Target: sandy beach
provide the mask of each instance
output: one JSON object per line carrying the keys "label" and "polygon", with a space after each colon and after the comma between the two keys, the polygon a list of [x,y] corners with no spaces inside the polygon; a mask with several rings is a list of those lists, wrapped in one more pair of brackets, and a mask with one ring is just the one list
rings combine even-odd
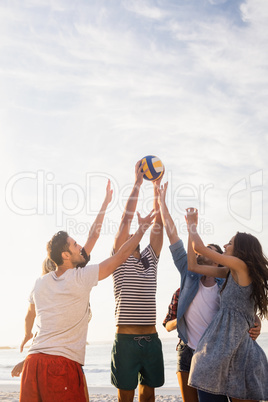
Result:
{"label": "sandy beach", "polygon": [[[90,402],[117,402],[117,396],[115,396],[107,394],[93,394],[95,395],[90,395]],[[14,392],[8,393],[0,392],[0,398],[1,402],[9,401],[10,402],[18,402],[19,400],[19,394],[18,392]],[[156,402],[160,401],[171,402],[180,402],[182,401],[181,397],[176,396],[172,395],[157,395],[156,398]],[[138,402],[138,397],[136,396],[135,395],[134,402]]]}
{"label": "sandy beach", "polygon": [[[89,387],[90,402],[117,402],[117,390],[112,387]],[[156,402],[161,402],[159,401],[168,402],[182,402],[182,399],[179,395],[179,388],[167,388],[163,387],[155,390],[156,396]],[[0,401],[3,402],[7,401],[10,402],[19,402],[19,385],[13,385],[0,384]],[[135,396],[134,401],[137,402],[138,400],[138,396]]]}

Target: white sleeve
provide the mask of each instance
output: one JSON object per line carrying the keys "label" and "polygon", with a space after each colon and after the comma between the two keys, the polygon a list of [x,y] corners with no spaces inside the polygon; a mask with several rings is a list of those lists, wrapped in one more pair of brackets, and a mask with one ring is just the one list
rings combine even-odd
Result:
{"label": "white sleeve", "polygon": [[83,268],[78,268],[77,271],[77,277],[79,281],[83,286],[92,288],[92,287],[97,285],[98,283],[99,271],[99,267],[98,263],[93,265],[88,265]]}

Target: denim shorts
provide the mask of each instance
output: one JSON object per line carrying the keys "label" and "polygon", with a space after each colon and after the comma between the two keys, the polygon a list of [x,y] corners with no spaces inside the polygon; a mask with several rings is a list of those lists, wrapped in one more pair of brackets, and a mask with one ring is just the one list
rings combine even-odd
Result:
{"label": "denim shorts", "polygon": [[160,387],[164,384],[164,367],[162,349],[162,345],[157,333],[152,334],[144,335],[117,334],[116,333],[112,351],[111,368],[111,383],[117,388],[123,390],[132,390],[136,388],[138,383],[146,385],[153,388]]}
{"label": "denim shorts", "polygon": [[175,372],[189,372],[190,370],[191,362],[194,351],[193,349],[192,349],[186,344],[181,340],[179,344],[177,346],[177,371]]}

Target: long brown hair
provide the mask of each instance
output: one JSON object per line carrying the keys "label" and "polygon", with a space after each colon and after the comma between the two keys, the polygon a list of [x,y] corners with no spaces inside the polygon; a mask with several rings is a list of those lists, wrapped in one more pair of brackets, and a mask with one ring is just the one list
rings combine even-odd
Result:
{"label": "long brown hair", "polygon": [[252,297],[254,301],[256,310],[261,318],[268,318],[268,261],[263,253],[261,245],[257,238],[250,234],[246,233],[237,232],[237,233],[234,239],[234,248],[233,255],[244,261],[247,266],[249,270],[249,274],[252,280],[252,284],[253,288],[252,293]]}

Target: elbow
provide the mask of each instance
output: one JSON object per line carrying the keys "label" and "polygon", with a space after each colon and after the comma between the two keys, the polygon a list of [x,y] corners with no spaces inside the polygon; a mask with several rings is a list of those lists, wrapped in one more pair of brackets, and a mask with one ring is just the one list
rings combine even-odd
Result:
{"label": "elbow", "polygon": [[169,332],[170,332],[176,329],[177,327],[177,321],[175,318],[174,320],[168,321],[165,326],[165,327],[168,333]]}

